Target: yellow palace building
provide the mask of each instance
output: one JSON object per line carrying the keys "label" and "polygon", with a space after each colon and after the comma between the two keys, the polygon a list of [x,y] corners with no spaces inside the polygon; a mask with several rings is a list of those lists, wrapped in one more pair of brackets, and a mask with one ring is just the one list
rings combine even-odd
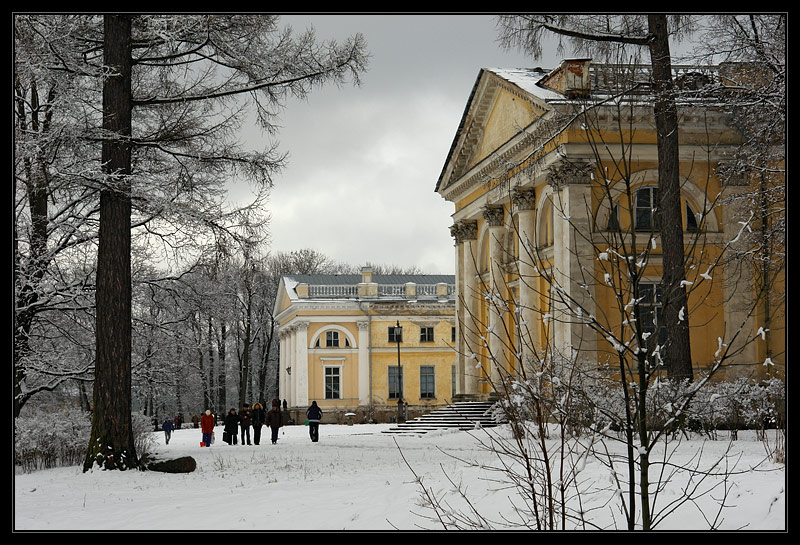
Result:
{"label": "yellow palace building", "polygon": [[325,422],[387,422],[397,420],[399,407],[404,420],[449,403],[455,394],[455,353],[453,348],[455,333],[455,279],[453,275],[373,275],[371,268],[364,268],[360,275],[294,275],[281,278],[275,309],[280,341],[279,389],[296,421],[302,421],[309,403],[316,400],[325,413]]}
{"label": "yellow palace building", "polygon": [[[454,206],[452,233],[455,242],[456,280],[456,395],[491,397],[494,381],[523,363],[547,354],[602,365],[615,357],[632,319],[646,321],[649,334],[660,336],[661,249],[658,228],[658,152],[651,104],[646,92],[615,96],[616,82],[646,81],[647,69],[594,64],[588,59],[565,60],[555,69],[482,69],[478,75],[435,190]],[[759,286],[751,273],[725,259],[724,249],[736,243],[743,228],[737,210],[725,198],[751,189],[747,176],[719,178],[717,169],[727,153],[740,143],[740,136],[727,125],[725,111],[689,100],[679,103],[681,204],[692,365],[696,378],[726,354],[723,376],[783,376],[785,339],[782,308],[766,308],[757,296]],[[725,76],[720,66],[700,71],[673,67],[680,88],[690,93]],[[631,317],[618,272],[640,266],[640,316]]]}

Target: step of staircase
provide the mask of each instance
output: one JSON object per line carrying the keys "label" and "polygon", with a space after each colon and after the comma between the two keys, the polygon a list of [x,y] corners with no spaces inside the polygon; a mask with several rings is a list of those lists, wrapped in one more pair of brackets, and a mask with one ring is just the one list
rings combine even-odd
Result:
{"label": "step of staircase", "polygon": [[457,402],[392,427],[382,433],[397,434],[424,434],[432,431],[448,429],[465,430],[494,427],[502,423],[496,420],[492,410],[495,402]]}

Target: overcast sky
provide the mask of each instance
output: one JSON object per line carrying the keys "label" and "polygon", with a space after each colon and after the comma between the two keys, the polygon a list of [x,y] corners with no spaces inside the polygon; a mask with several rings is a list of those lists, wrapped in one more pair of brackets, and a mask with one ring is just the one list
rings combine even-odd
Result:
{"label": "overcast sky", "polygon": [[482,67],[554,66],[558,61],[553,51],[545,60],[534,61],[515,51],[503,51],[498,45],[494,16],[474,15],[297,15],[282,17],[282,25],[291,25],[298,33],[313,24],[319,40],[334,39],[341,41],[358,32],[363,33],[372,59],[361,86],[328,87],[313,91],[307,102],[289,102],[281,118],[280,147],[289,153],[289,165],[276,179],[270,200],[272,252],[311,247],[340,262],[358,265],[366,263],[419,267],[427,274],[454,274],[454,242],[449,233],[454,206],[433,192],[475,81]]}

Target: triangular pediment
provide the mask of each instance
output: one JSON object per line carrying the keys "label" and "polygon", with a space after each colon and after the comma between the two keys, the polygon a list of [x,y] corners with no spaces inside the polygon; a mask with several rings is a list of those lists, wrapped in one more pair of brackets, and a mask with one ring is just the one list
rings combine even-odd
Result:
{"label": "triangular pediment", "polygon": [[273,315],[277,316],[290,307],[292,303],[292,300],[289,293],[289,288],[286,277],[282,277],[279,284],[273,309]]}
{"label": "triangular pediment", "polygon": [[541,93],[534,92],[536,79],[542,77],[545,72],[538,69],[507,71],[482,69],[466,107],[462,120],[436,188],[436,192],[441,192],[454,184],[479,164],[496,155],[499,149],[515,138],[521,131],[547,112],[549,108],[546,101],[548,91],[542,89]]}

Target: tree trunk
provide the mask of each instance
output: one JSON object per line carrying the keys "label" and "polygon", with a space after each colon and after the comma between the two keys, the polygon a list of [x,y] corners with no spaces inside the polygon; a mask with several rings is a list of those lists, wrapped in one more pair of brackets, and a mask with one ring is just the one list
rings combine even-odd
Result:
{"label": "tree trunk", "polygon": [[224,415],[227,413],[226,392],[226,376],[227,370],[226,357],[227,329],[223,319],[220,325],[220,333],[217,340],[218,346],[217,393],[219,414]]}
{"label": "tree trunk", "polygon": [[248,307],[245,326],[243,352],[241,360],[240,369],[239,400],[239,407],[242,407],[247,398],[248,387],[250,379],[250,366],[251,322],[250,303],[248,303]]}
{"label": "tree trunk", "polygon": [[180,417],[181,424],[183,420],[183,409],[182,386],[183,376],[181,372],[183,364],[182,357],[183,350],[179,344],[176,353],[176,362],[177,364],[174,373],[174,377],[176,405],[176,415]]}
{"label": "tree trunk", "polygon": [[215,362],[213,350],[213,329],[210,315],[207,320],[207,343],[206,347],[208,352],[209,364],[208,362],[207,379],[204,374],[204,410],[209,409],[216,413],[218,409],[214,404],[213,396],[215,384]]}
{"label": "tree trunk", "polygon": [[131,210],[130,192],[131,152],[130,144],[132,99],[131,94],[131,16],[107,15],[104,20],[104,63],[108,71],[103,87],[103,129],[106,134],[102,146],[102,162],[106,183],[100,197],[100,215],[96,299],[96,361],[91,434],[83,471],[91,469],[95,464],[102,468],[122,470],[139,466],[135,449],[131,419],[131,242],[130,230]]}
{"label": "tree trunk", "polygon": [[693,380],[690,345],[687,298],[682,282],[685,278],[682,215],[680,203],[680,189],[678,143],[678,121],[672,76],[666,15],[649,15],[648,20],[651,37],[650,50],[654,89],[654,109],[658,148],[658,170],[660,201],[659,206],[661,241],[663,256],[663,314],[666,331],[666,347],[662,354],[669,378]]}
{"label": "tree trunk", "polygon": [[[24,285],[18,290],[16,301],[15,324],[13,356],[14,360],[14,396],[13,409],[15,417],[19,416],[21,409],[29,398],[31,394],[23,392],[26,373],[23,361],[30,353],[29,337],[37,311],[40,294],[40,284],[49,265],[48,240],[48,229],[49,215],[48,211],[49,183],[44,159],[38,153],[31,157],[24,158],[24,171],[27,182],[27,198],[31,224],[29,236],[29,259],[24,271],[20,269],[19,256],[17,248],[17,223],[14,223],[14,239],[15,272],[19,280],[24,279]],[[53,110],[45,106],[41,109],[47,112],[41,120],[39,115],[40,105],[38,86],[32,81],[28,103],[22,98],[25,94],[20,84],[16,80],[17,104],[17,122],[22,130],[47,138]],[[44,100],[51,105],[55,100],[55,92],[51,89]]]}

